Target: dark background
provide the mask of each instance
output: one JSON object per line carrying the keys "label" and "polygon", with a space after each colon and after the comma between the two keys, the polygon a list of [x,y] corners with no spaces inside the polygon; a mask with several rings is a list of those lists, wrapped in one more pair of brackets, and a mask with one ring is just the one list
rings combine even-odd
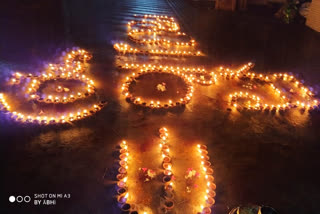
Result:
{"label": "dark background", "polygon": [[[120,139],[142,139],[163,125],[170,127],[181,137],[181,143],[188,139],[199,140],[208,145],[210,155],[214,163],[216,182],[218,188],[214,213],[223,214],[233,207],[242,204],[252,203],[270,205],[283,214],[318,214],[319,188],[319,132],[320,118],[317,112],[304,116],[280,115],[275,116],[251,113],[246,113],[234,118],[221,106],[216,95],[199,93],[194,98],[192,104],[181,114],[142,112],[125,103],[118,93],[121,75],[115,69],[114,63],[118,60],[112,47],[114,42],[126,39],[125,24],[131,19],[132,15],[150,13],[174,15],[189,34],[195,37],[208,57],[202,59],[178,60],[170,59],[171,63],[214,65],[238,65],[251,60],[256,63],[256,72],[291,72],[296,74],[315,90],[319,89],[320,41],[319,34],[300,24],[285,25],[273,18],[273,8],[250,8],[249,11],[236,13],[209,10],[205,7],[195,8],[188,1],[178,0],[138,0],[134,1],[126,0],[70,0],[65,1],[15,0],[0,2],[0,90],[6,90],[5,82],[11,71],[20,70],[28,73],[41,71],[45,63],[54,61],[64,49],[76,46],[87,49],[94,57],[89,71],[100,81],[99,94],[109,102],[108,106],[96,115],[70,125],[51,127],[44,127],[16,124],[2,114],[0,116],[1,166],[1,213],[69,213],[119,213],[113,198],[115,169],[113,152]],[[37,207],[30,204],[10,204],[7,198],[11,195],[32,195],[36,193],[71,193],[72,199],[58,201],[56,206],[46,207]],[[136,60],[147,60],[142,57]],[[128,61],[136,59],[128,57]],[[158,63],[164,60],[156,59]]]}

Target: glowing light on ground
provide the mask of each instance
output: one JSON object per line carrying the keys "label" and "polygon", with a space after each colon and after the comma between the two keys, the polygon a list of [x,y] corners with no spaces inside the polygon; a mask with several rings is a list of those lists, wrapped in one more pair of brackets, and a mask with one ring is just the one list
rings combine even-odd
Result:
{"label": "glowing light on ground", "polygon": [[[192,79],[185,74],[184,73],[176,72],[173,70],[169,70],[165,69],[160,71],[161,70],[145,70],[141,69],[140,72],[136,73],[132,73],[131,76],[127,76],[125,79],[125,83],[123,83],[122,88],[122,93],[126,98],[128,100],[134,104],[152,108],[168,108],[187,104],[191,99],[193,95],[193,91],[194,91],[192,84]],[[133,94],[130,92],[129,88],[133,81],[137,79],[141,76],[148,73],[157,73],[155,72],[163,73],[167,73],[178,76],[179,77],[183,79],[187,86],[188,87],[187,92],[184,96],[177,100],[173,100],[171,99],[164,103],[162,103],[158,100],[147,100],[142,97],[137,97]]]}
{"label": "glowing light on ground", "polygon": [[[140,167],[140,164],[146,165],[145,161],[149,160],[141,157],[135,153],[140,151],[129,149],[128,141],[121,141],[120,146],[119,165],[117,179],[117,200],[122,211],[145,213],[155,213],[155,209],[160,210],[165,213],[175,211],[176,197],[186,200],[190,200],[190,209],[199,213],[211,213],[211,208],[215,203],[215,191],[216,187],[213,175],[214,171],[208,155],[207,147],[205,145],[197,144],[190,146],[190,152],[191,162],[197,171],[193,170],[189,171],[189,176],[184,179],[184,175],[177,172],[180,166],[183,170],[185,166],[184,162],[178,162],[174,165],[172,160],[183,159],[186,157],[179,157],[178,153],[175,153],[172,143],[171,135],[167,127],[160,128],[157,140],[155,140],[156,144],[147,150],[147,153],[154,154],[158,152],[160,161],[154,164],[162,164],[162,170],[158,171],[154,171],[147,168]],[[160,185],[154,182],[161,182],[161,179],[152,179],[157,177],[162,177],[162,186],[160,192],[160,203],[157,208],[152,201],[158,201],[156,187]],[[190,183],[190,188],[194,191],[191,195],[188,187],[183,189],[184,182]],[[153,154],[148,158],[157,159]],[[147,196],[147,191],[152,191],[151,195]]]}
{"label": "glowing light on ground", "polygon": [[[60,103],[70,103],[80,99],[85,98],[95,93],[94,81],[83,74],[85,70],[85,63],[93,57],[85,50],[79,49],[68,52],[64,57],[62,64],[49,64],[45,72],[40,75],[24,74],[18,72],[14,73],[8,84],[12,86],[20,86],[24,82],[28,82],[25,93],[28,100],[33,100],[40,103],[41,102],[57,104]],[[8,95],[1,93],[0,96],[0,106],[2,111],[10,115],[14,119],[21,122],[44,124],[52,124],[70,122],[88,117],[100,110],[105,105],[104,101],[92,105],[92,107],[80,109],[76,111],[65,112],[59,116],[53,113],[46,114],[46,113],[39,115],[33,113],[29,114],[24,112],[20,112],[14,109],[15,107],[10,105],[8,100],[13,99]],[[76,80],[85,84],[86,86],[83,91],[70,91],[70,89],[65,89],[60,85],[55,86],[57,94],[65,90],[69,92],[69,96],[48,95],[44,97],[40,97],[37,92],[41,85],[50,80],[52,81],[67,80]]]}
{"label": "glowing light on ground", "polygon": [[127,25],[128,29],[128,35],[129,39],[135,43],[146,46],[146,48],[138,48],[134,47],[127,43],[118,43],[114,44],[114,48],[120,53],[125,54],[143,54],[148,55],[171,56],[200,56],[204,55],[200,51],[195,49],[196,41],[189,36],[184,33],[180,31],[180,27],[173,17],[153,15],[147,15],[149,14],[141,16],[135,15],[135,20],[130,21]]}
{"label": "glowing light on ground", "polygon": [[[304,85],[295,77],[286,73],[264,74],[255,73],[255,72],[249,70],[254,66],[250,62],[236,69],[227,68],[220,66],[209,71],[202,67],[188,67],[172,66],[157,64],[133,64],[126,63],[118,68],[133,71],[133,73],[125,78],[125,82],[122,86],[122,91],[126,98],[130,100],[133,103],[139,105],[148,106],[152,108],[159,108],[156,104],[154,100],[144,100],[140,97],[136,97],[130,93],[128,89],[132,81],[134,81],[140,76],[147,73],[168,73],[182,77],[192,90],[193,93],[188,95],[189,99],[185,97],[177,101],[179,105],[189,103],[194,93],[194,84],[196,83],[201,85],[208,86],[215,84],[219,87],[223,87],[226,81],[234,81],[238,82],[242,81],[246,83],[253,83],[257,82],[264,87],[260,93],[257,91],[245,89],[230,93],[227,99],[232,107],[239,110],[243,109],[254,110],[287,110],[291,108],[299,108],[303,110],[312,110],[319,107],[319,100],[314,97],[314,93]],[[166,108],[175,106],[175,102],[171,101],[163,104],[160,108],[163,107]],[[264,93],[270,93],[273,97],[270,99],[264,99]],[[285,84],[285,87],[289,87],[289,89],[281,89],[275,85],[280,84]],[[232,91],[232,87],[228,89]],[[246,102],[239,102],[241,101],[248,101]]]}

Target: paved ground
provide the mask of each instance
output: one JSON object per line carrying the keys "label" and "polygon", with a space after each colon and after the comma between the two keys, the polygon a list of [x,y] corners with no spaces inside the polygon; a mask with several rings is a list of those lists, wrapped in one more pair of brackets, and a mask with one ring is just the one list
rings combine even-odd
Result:
{"label": "paved ground", "polygon": [[[21,126],[11,122],[1,115],[0,128],[2,167],[1,208],[3,213],[60,213],[72,214],[87,213],[119,213],[114,201],[114,184],[112,180],[115,175],[114,150],[121,138],[131,139],[142,144],[150,133],[154,133],[160,126],[165,125],[174,130],[179,139],[179,143],[188,145],[188,141],[198,140],[208,145],[215,167],[215,175],[218,188],[214,213],[221,214],[240,204],[253,203],[269,205],[284,214],[318,214],[319,188],[319,136],[320,118],[319,113],[305,116],[269,116],[253,113],[246,113],[236,116],[230,115],[219,101],[219,95],[208,94],[209,88],[196,87],[198,92],[191,103],[183,113],[157,114],[139,111],[122,100],[118,93],[121,75],[115,71],[114,63],[118,60],[112,48],[114,42],[126,39],[124,24],[135,14],[153,13],[173,15],[177,17],[187,32],[195,37],[209,57],[201,60],[171,60],[171,63],[198,64],[210,65],[221,64],[239,64],[252,60],[256,62],[256,70],[262,72],[286,71],[296,73],[317,90],[319,77],[320,35],[301,25],[284,25],[273,19],[269,13],[264,10],[258,12],[236,13],[213,11],[203,8],[194,8],[182,0],[120,0],[104,1],[100,0],[84,1],[80,0],[36,2],[14,0],[4,4],[0,9],[0,91],[5,87],[3,83],[8,76],[8,71],[17,69],[29,72],[39,71],[45,62],[55,59],[63,49],[76,45],[87,49],[95,55],[90,69],[99,81],[100,86],[99,95],[109,101],[109,105],[95,116],[76,123],[72,126],[56,127],[41,127]],[[71,199],[58,201],[57,206],[39,207],[29,205],[8,204],[9,195],[31,195],[35,193],[71,193]],[[145,57],[137,60],[144,61]]]}

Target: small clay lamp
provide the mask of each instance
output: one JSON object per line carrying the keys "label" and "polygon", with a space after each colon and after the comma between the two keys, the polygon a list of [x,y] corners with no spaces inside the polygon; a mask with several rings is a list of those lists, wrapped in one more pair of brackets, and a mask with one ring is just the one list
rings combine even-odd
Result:
{"label": "small clay lamp", "polygon": [[124,167],[120,167],[118,170],[118,172],[122,174],[126,174],[127,172],[127,171]]}
{"label": "small clay lamp", "polygon": [[206,203],[210,206],[212,206],[215,202],[215,201],[212,197],[208,197],[206,200]]}
{"label": "small clay lamp", "polygon": [[166,176],[163,177],[163,182],[166,183],[170,182],[171,180],[171,176],[166,175]]}
{"label": "small clay lamp", "polygon": [[171,158],[169,156],[165,156],[163,159],[163,162],[166,163],[170,163],[171,162]]}
{"label": "small clay lamp", "polygon": [[120,196],[126,193],[128,191],[124,188],[119,188],[117,191],[118,195]]}
{"label": "small clay lamp", "polygon": [[204,207],[202,211],[202,214],[211,214],[211,209],[208,207]]}
{"label": "small clay lamp", "polygon": [[167,200],[166,199],[165,204],[166,209],[170,210],[171,209],[174,207],[174,202],[171,200]]}
{"label": "small clay lamp", "polygon": [[126,203],[122,205],[121,208],[122,211],[129,211],[131,207],[131,205]]}

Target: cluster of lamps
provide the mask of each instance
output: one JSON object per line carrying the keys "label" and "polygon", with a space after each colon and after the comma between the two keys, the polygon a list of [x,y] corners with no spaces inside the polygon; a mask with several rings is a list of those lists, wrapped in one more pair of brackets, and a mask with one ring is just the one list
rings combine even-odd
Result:
{"label": "cluster of lamps", "polygon": [[[129,53],[132,54],[157,55],[164,56],[202,56],[201,51],[195,50],[196,43],[195,40],[188,36],[183,32],[179,32],[180,28],[178,24],[173,17],[164,16],[146,15],[135,16],[135,18],[140,20],[133,20],[127,23],[128,29],[128,36],[130,40],[138,44],[144,45],[148,45],[146,50],[138,48],[133,47],[127,43],[115,43],[114,46],[115,50],[123,54]],[[163,38],[163,36],[173,37],[177,37],[177,41],[172,40]],[[187,41],[180,41],[185,37],[187,37]],[[149,44],[150,46],[157,46],[157,48],[150,48]],[[150,37],[146,40],[145,36]]]}
{"label": "cluster of lamps", "polygon": [[[216,195],[216,186],[213,175],[214,171],[212,167],[208,153],[207,146],[199,144],[195,148],[197,152],[197,156],[199,159],[199,164],[201,176],[204,180],[205,187],[205,191],[203,195],[203,201],[200,206],[202,210],[197,213],[207,214],[211,214],[211,208],[215,203],[214,199]],[[119,167],[117,177],[117,199],[123,211],[132,211],[132,209],[137,210],[136,206],[132,205],[128,203],[129,199],[128,182],[128,171],[130,164],[130,155],[127,142],[123,140],[120,144]],[[163,178],[164,186],[164,190],[173,193],[173,184],[172,159],[168,142],[169,140],[169,130],[165,127],[159,128],[159,134],[160,142],[159,144],[162,163],[164,177]],[[172,197],[165,197],[165,201],[173,203]],[[171,207],[167,208],[168,210],[172,209],[173,205],[171,203]],[[124,208],[125,204],[128,207]],[[148,212],[143,212],[145,214]]]}
{"label": "cluster of lamps", "polygon": [[31,115],[16,111],[12,111],[10,106],[7,101],[4,94],[0,92],[0,109],[5,112],[8,112],[12,118],[19,122],[26,123],[32,123],[45,125],[52,124],[57,124],[62,123],[71,122],[85,118],[94,114],[101,109],[104,105],[104,103],[102,102],[95,104],[88,108],[84,108],[77,111],[71,112],[66,113],[59,117],[58,117],[54,115],[45,115],[37,116]]}
{"label": "cluster of lamps", "polygon": [[[67,74],[63,73],[58,75],[53,74],[49,75],[42,75],[42,78],[30,78],[30,82],[27,88],[26,94],[27,93],[28,94],[30,99],[36,100],[40,102],[53,103],[66,103],[73,102],[79,99],[87,97],[95,93],[95,90],[94,81],[89,78],[85,75],[84,74],[74,73],[68,72]],[[38,90],[41,84],[43,84],[47,81],[49,81],[50,80],[76,80],[81,82],[85,84],[86,86],[84,91],[73,92],[68,96],[56,96],[48,95],[45,97],[41,97],[36,93]],[[63,87],[59,85],[55,88],[57,92],[61,92],[63,91]]]}
{"label": "cluster of lamps", "polygon": [[[263,103],[261,98],[257,95],[251,92],[239,91],[229,94],[230,104],[237,109],[242,109],[243,107],[237,102],[241,99],[246,99],[253,103],[251,103],[244,108],[255,110],[282,110],[297,107],[311,110],[319,107],[319,101],[313,98],[314,94],[295,77],[292,75],[279,73],[275,74],[260,74],[248,71],[255,65],[250,62],[235,70],[228,68],[221,67],[217,68],[213,71],[207,71],[206,69],[199,67],[186,67],[162,65],[126,63],[118,68],[123,69],[134,70],[130,77],[126,77],[125,82],[122,87],[123,94],[135,104],[147,106],[154,108],[175,106],[174,102],[170,101],[162,106],[158,106],[156,101],[149,102],[133,96],[129,91],[129,86],[134,79],[146,73],[159,72],[165,72],[182,77],[188,84],[193,89],[192,83],[197,83],[203,85],[210,85],[215,84],[221,76],[227,80],[235,79],[247,81],[259,81],[260,83],[267,84],[275,96],[279,98],[279,102],[267,103]],[[294,91],[298,92],[302,98],[294,101],[287,96],[279,88],[275,86],[275,81],[282,81],[293,85]],[[190,95],[183,98],[178,101],[178,105],[181,103],[186,105],[192,96]]]}
{"label": "cluster of lamps", "polygon": [[237,69],[236,70],[230,69],[231,68],[221,66],[216,69],[216,74],[227,79],[240,78],[240,76],[244,74],[252,68],[254,67],[254,63],[250,62],[248,63],[243,65]]}
{"label": "cluster of lamps", "polygon": [[35,79],[44,80],[49,79],[55,76],[61,75],[63,77],[70,77],[74,75],[72,74],[79,74],[84,72],[85,70],[84,63],[85,63],[92,58],[92,55],[86,51],[82,49],[77,49],[79,50],[73,50],[67,53],[63,58],[63,62],[59,64],[49,64],[45,71],[40,75],[41,76],[30,74],[32,73],[26,74],[22,74],[18,72],[14,73],[12,78],[10,80],[9,84],[20,84],[21,80],[31,78]]}
{"label": "cluster of lamps", "polygon": [[[217,72],[209,72],[205,69],[200,67],[189,67],[171,66],[165,65],[143,64],[129,64],[127,63],[122,66],[119,66],[120,69],[134,70],[135,72],[131,73],[131,75],[126,77],[122,86],[122,94],[125,95],[126,99],[137,105],[145,106],[152,108],[168,108],[187,104],[191,99],[193,95],[194,90],[193,83],[196,83],[207,86],[211,85],[217,82],[218,75]],[[185,96],[176,101],[170,100],[166,103],[162,103],[159,101],[149,100],[145,100],[140,97],[136,97],[131,93],[129,89],[132,82],[142,75],[147,73],[167,73],[181,77],[185,82],[188,86],[188,91]],[[252,63],[249,63],[242,66],[234,72],[239,74],[248,70],[252,67]],[[227,69],[228,72],[233,73],[233,70]],[[224,70],[219,68],[219,71]]]}
{"label": "cluster of lamps", "polygon": [[206,214],[210,214],[211,212],[211,208],[215,203],[214,197],[216,196],[216,191],[215,193],[216,186],[214,182],[213,171],[211,163],[209,160],[210,159],[208,155],[207,146],[198,144],[196,149],[201,161],[200,162],[200,167],[203,175],[204,175],[206,182],[206,191],[204,195],[204,202],[202,206],[201,204],[201,213]]}
{"label": "cluster of lamps", "polygon": [[[167,176],[172,176],[172,166],[170,154],[170,151],[168,143],[168,138],[169,136],[167,128],[163,127],[159,129],[160,136],[159,134],[160,139],[160,143],[159,145],[161,150],[162,164],[164,171],[164,175]],[[171,180],[168,182],[166,182],[166,185],[171,185],[172,187],[172,182]]]}
{"label": "cluster of lamps", "polygon": [[151,55],[168,56],[200,56],[202,55],[201,51],[194,51],[178,50],[174,50],[154,49],[149,50],[151,51],[146,50],[142,50],[137,48],[135,48],[130,45],[126,43],[116,43],[114,46],[115,50],[123,54],[128,54],[126,53],[135,54]]}
{"label": "cluster of lamps", "polygon": [[126,141],[122,141],[120,144],[120,154],[119,159],[120,159],[119,163],[120,167],[119,166],[117,178],[118,180],[117,184],[118,188],[118,202],[122,203],[120,204],[124,204],[126,203],[129,196],[128,188],[127,183],[128,176],[127,175],[128,165],[128,161],[129,155],[128,146]]}
{"label": "cluster of lamps", "polygon": [[[192,85],[192,81],[189,76],[183,73],[166,70],[140,70],[140,72],[136,73],[133,72],[131,75],[126,77],[125,79],[125,83],[122,84],[122,93],[126,98],[129,101],[137,105],[144,106],[142,107],[159,108],[170,108],[187,104],[191,99],[193,95],[194,89]],[[148,73],[157,73],[155,72],[163,73],[167,73],[175,75],[183,79],[187,85],[188,86],[187,93],[181,98],[177,100],[168,100],[168,102],[162,103],[158,100],[146,100],[140,97],[136,97],[135,95],[130,92],[129,88],[133,81],[134,81],[142,75],[144,75]]]}
{"label": "cluster of lamps", "polygon": [[[314,94],[295,77],[293,75],[278,73],[266,75],[262,74],[258,74],[253,72],[246,73],[242,73],[238,77],[241,79],[248,79],[258,81],[269,86],[273,92],[273,95],[278,98],[279,102],[267,103],[262,101],[260,97],[253,93],[246,92],[240,91],[229,94],[230,102],[231,105],[236,108],[239,109],[245,108],[255,110],[286,110],[292,108],[297,108],[310,110],[314,109],[319,108],[319,101],[313,98]],[[297,92],[301,98],[297,99],[289,98],[290,97],[283,94],[286,94],[279,89],[279,88],[274,85],[276,81],[281,81],[294,86],[289,92]],[[238,99],[245,99],[250,101],[248,105],[244,107],[238,103]],[[254,103],[251,105],[251,101]]]}
{"label": "cluster of lamps", "polygon": [[[84,63],[93,56],[84,50],[80,49],[78,50],[73,50],[69,52],[64,56],[64,61],[60,64],[49,64],[47,70],[40,75],[22,74],[18,72],[14,73],[9,84],[13,84],[15,85],[19,84],[24,80],[29,80],[29,82],[26,93],[30,99],[38,100],[38,102],[55,103],[63,103],[72,102],[80,98],[88,96],[95,92],[94,82],[83,74],[84,70]],[[11,117],[20,122],[43,124],[53,124],[71,122],[77,120],[79,120],[92,115],[101,109],[105,104],[104,100],[89,107],[65,113],[61,116],[57,116],[52,114],[32,115],[26,114],[22,112],[14,111],[8,101],[8,97],[2,93],[0,95],[0,109],[10,114]],[[41,98],[35,93],[44,82],[50,80],[56,80],[65,79],[69,80],[74,79],[84,82],[86,85],[86,92],[78,92],[74,95],[72,94],[67,97],[55,96],[49,95],[45,98]],[[58,86],[56,91],[62,90],[62,86]]]}
{"label": "cluster of lamps", "polygon": [[171,73],[177,75],[182,75],[188,78],[189,81],[198,83],[204,85],[210,85],[216,82],[217,78],[217,75],[213,72],[208,72],[203,68],[197,67],[188,67],[170,66],[165,65],[139,64],[130,64],[126,63],[124,66],[120,66],[121,69],[138,69],[138,72],[152,72],[150,71],[159,72],[157,71],[161,72],[163,71]]}
{"label": "cluster of lamps", "polygon": [[[159,129],[160,145],[159,143],[161,153],[163,172],[164,176],[163,179],[164,185],[164,189],[166,192],[170,192],[170,194],[173,194],[173,180],[172,165],[169,145],[168,144],[168,137],[169,139],[168,129],[164,127],[163,127]],[[170,198],[165,198],[165,204],[169,202],[172,203],[172,207],[164,207],[167,211],[171,209],[172,209],[174,203],[172,199]]]}

